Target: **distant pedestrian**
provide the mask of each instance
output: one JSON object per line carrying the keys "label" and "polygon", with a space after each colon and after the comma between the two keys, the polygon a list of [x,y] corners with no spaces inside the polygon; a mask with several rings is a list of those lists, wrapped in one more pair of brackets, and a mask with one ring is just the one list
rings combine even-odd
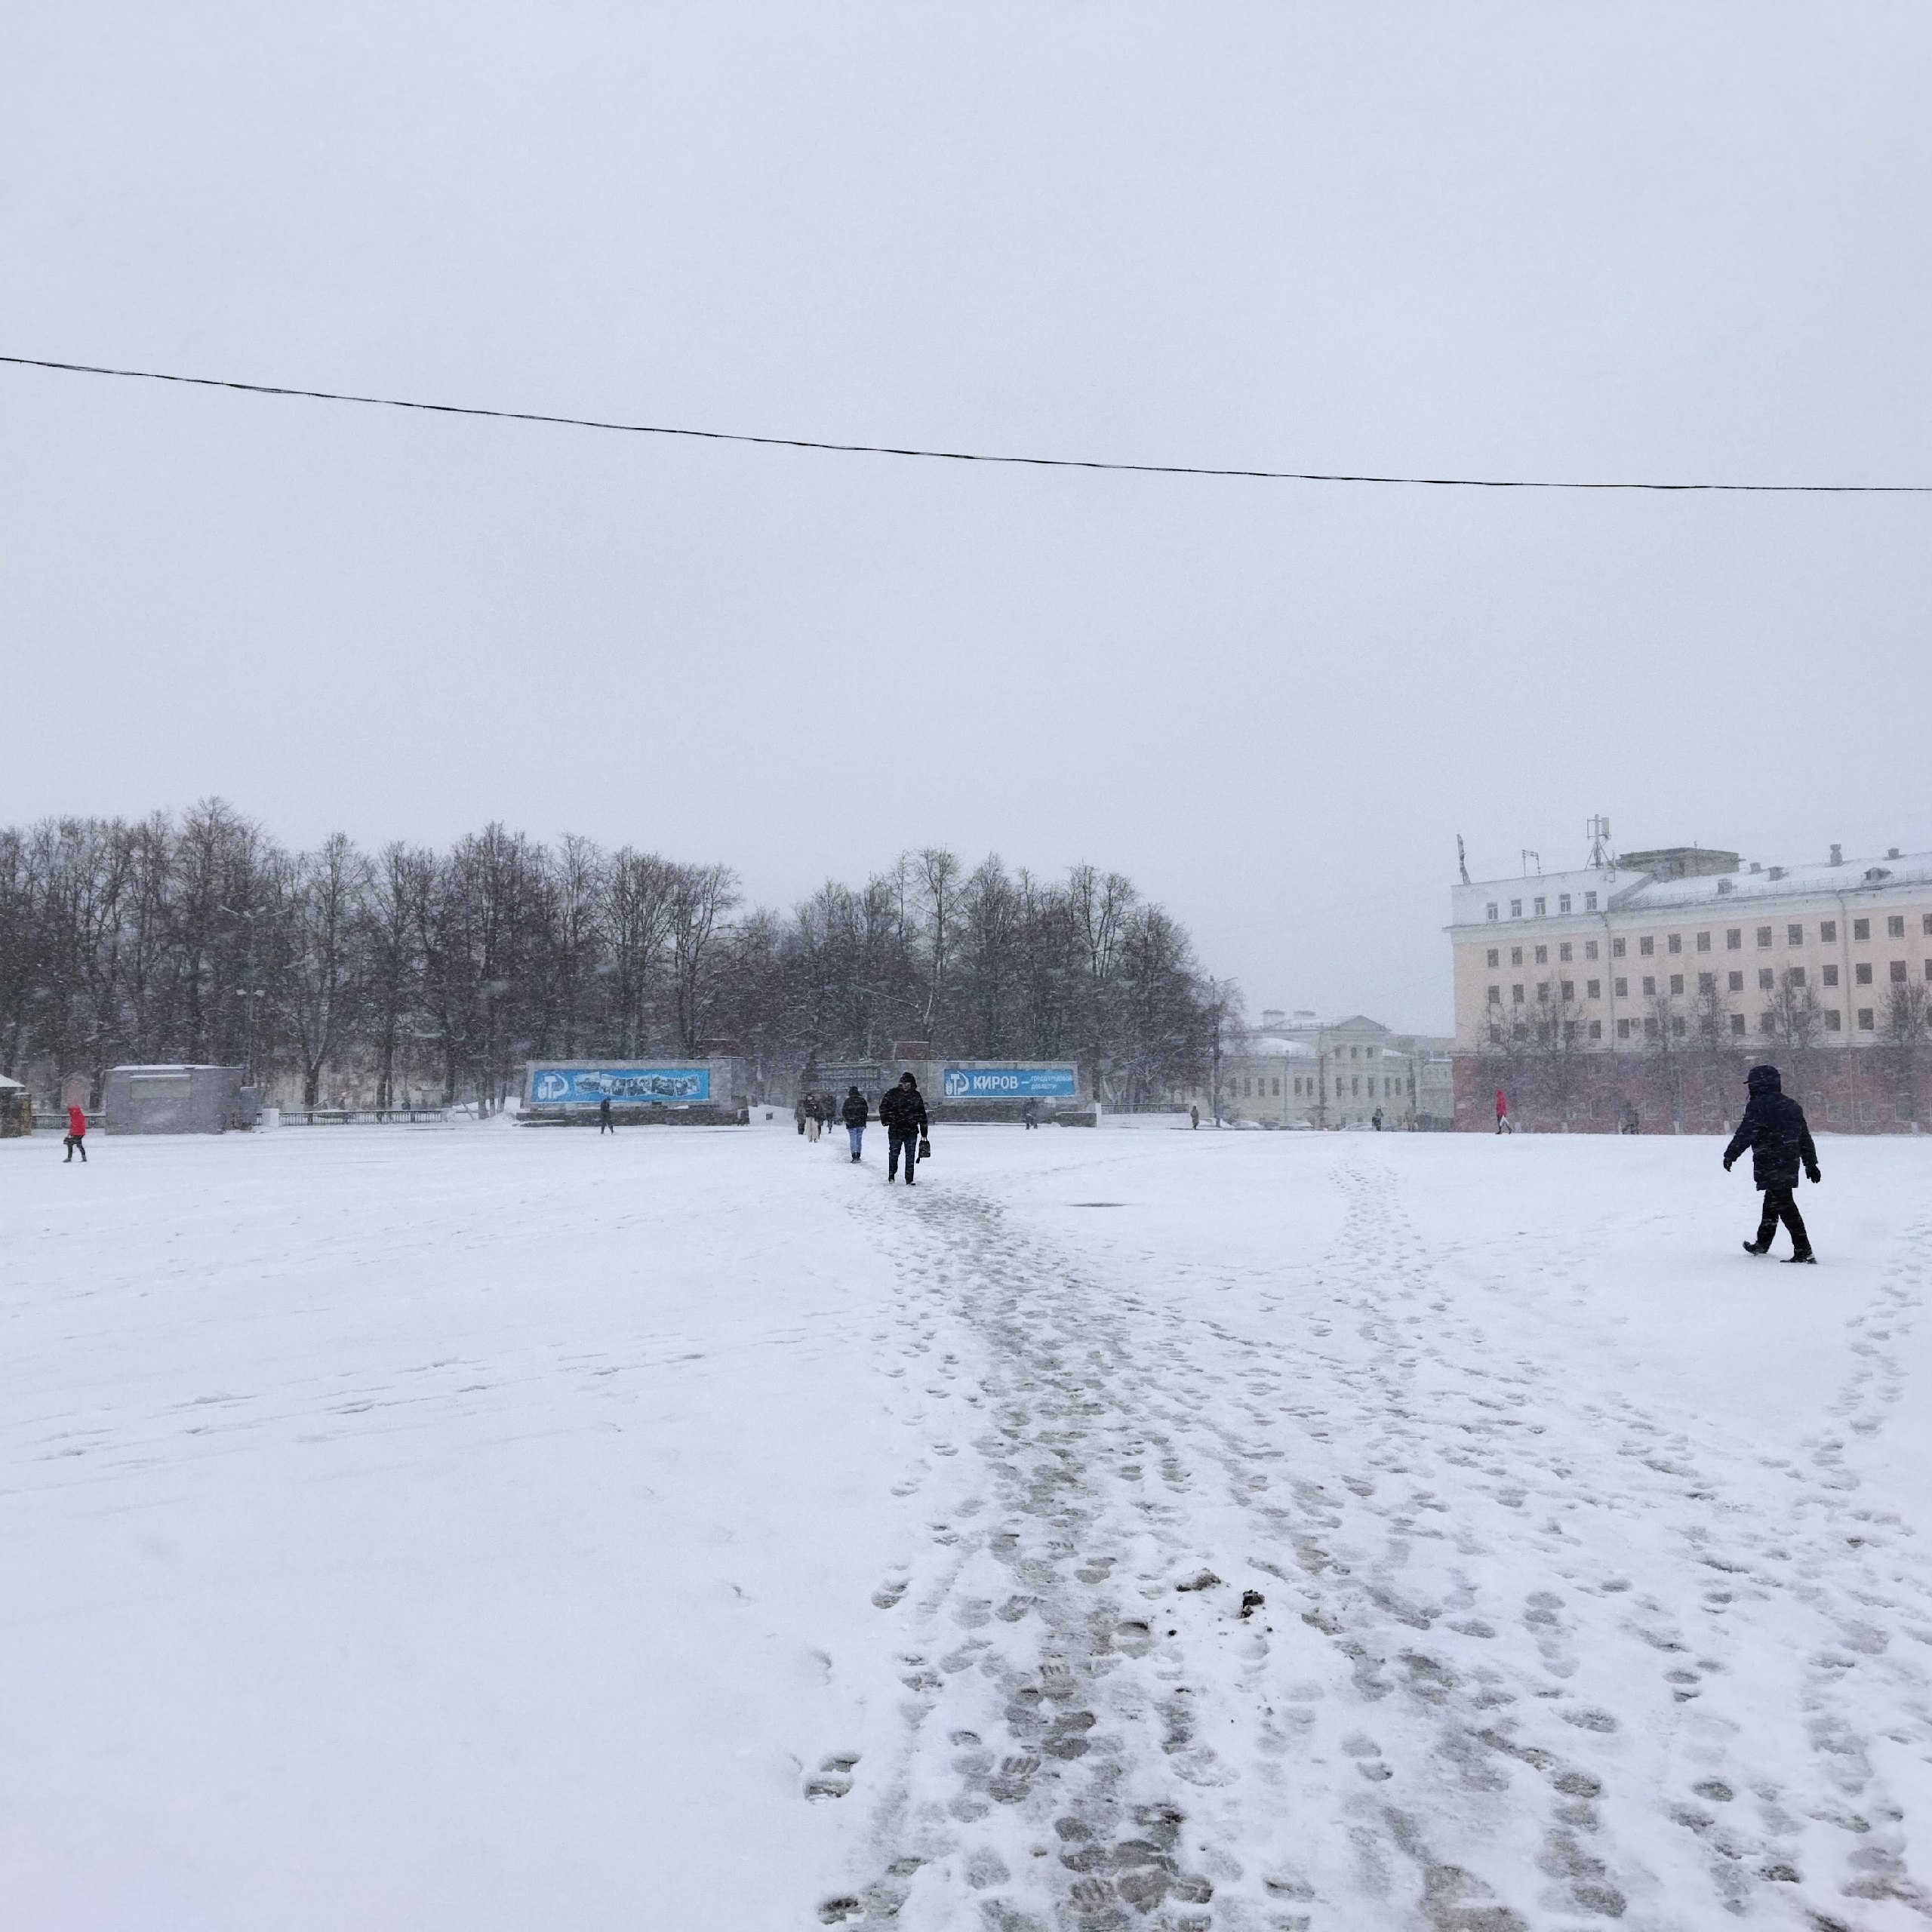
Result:
{"label": "distant pedestrian", "polygon": [[1374,1131],[1379,1133],[1383,1129],[1384,1115],[1382,1108],[1378,1106],[1374,1110],[1371,1116],[1371,1122]]}
{"label": "distant pedestrian", "polygon": [[1036,1100],[1029,1097],[1026,1102],[1023,1109],[1023,1119],[1025,1127],[1029,1130],[1036,1129],[1038,1124],[1039,1111]]}
{"label": "distant pedestrian", "polygon": [[795,1102],[795,1119],[797,1132],[802,1137],[806,1132],[806,1100],[801,1094]]}
{"label": "distant pedestrian", "polygon": [[611,1098],[606,1094],[600,1098],[598,1112],[599,1137],[607,1131],[614,1134],[614,1126]]}
{"label": "distant pedestrian", "polygon": [[1641,1133],[1641,1121],[1638,1111],[1633,1103],[1626,1102],[1623,1109],[1619,1129],[1620,1134],[1637,1135]]}
{"label": "distant pedestrian", "polygon": [[807,1105],[805,1136],[809,1143],[815,1144],[820,1140],[823,1124],[821,1106],[817,1097],[814,1097]]}
{"label": "distant pedestrian", "polygon": [[851,1160],[854,1164],[861,1161],[863,1134],[869,1117],[867,1103],[857,1084],[851,1086],[842,1106],[841,1118],[847,1129]]}
{"label": "distant pedestrian", "polygon": [[1768,1253],[1780,1220],[1791,1235],[1794,1250],[1788,1261],[1806,1264],[1815,1260],[1806,1227],[1794,1199],[1801,1166],[1814,1186],[1823,1178],[1803,1107],[1795,1100],[1782,1094],[1780,1072],[1769,1064],[1751,1068],[1747,1076],[1748,1102],[1739,1128],[1722,1156],[1726,1172],[1748,1148],[1752,1153],[1755,1186],[1764,1194],[1760,1223],[1755,1240],[1743,1243],[1746,1252],[1758,1257]]}
{"label": "distant pedestrian", "polygon": [[1494,1106],[1497,1134],[1513,1133],[1513,1126],[1509,1119],[1506,1093],[1500,1088],[1495,1092]]}
{"label": "distant pedestrian", "polygon": [[883,1097],[879,1104],[878,1118],[888,1131],[888,1183],[894,1181],[902,1152],[904,1158],[906,1184],[913,1186],[915,1159],[920,1152],[921,1140],[930,1131],[927,1111],[914,1074],[909,1071],[902,1075],[899,1084]]}
{"label": "distant pedestrian", "polygon": [[63,1143],[66,1149],[66,1164],[71,1164],[75,1152],[78,1152],[84,1165],[88,1158],[85,1146],[87,1124],[85,1110],[77,1104],[68,1108],[68,1131]]}
{"label": "distant pedestrian", "polygon": [[1191,1129],[1198,1130],[1200,1122],[1200,1113],[1198,1105],[1190,1105],[1189,1114]]}

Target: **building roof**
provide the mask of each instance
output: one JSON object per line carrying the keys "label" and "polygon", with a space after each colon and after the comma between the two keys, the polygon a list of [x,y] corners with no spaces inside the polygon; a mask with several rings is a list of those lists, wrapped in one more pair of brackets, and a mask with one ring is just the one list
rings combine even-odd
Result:
{"label": "building roof", "polygon": [[1739,900],[1749,900],[1838,893],[1870,892],[1903,886],[1932,886],[1932,853],[1844,863],[1766,867],[1762,870],[1742,870],[1717,875],[1645,881],[1628,894],[1619,892],[1613,900],[1616,909],[1666,909]]}

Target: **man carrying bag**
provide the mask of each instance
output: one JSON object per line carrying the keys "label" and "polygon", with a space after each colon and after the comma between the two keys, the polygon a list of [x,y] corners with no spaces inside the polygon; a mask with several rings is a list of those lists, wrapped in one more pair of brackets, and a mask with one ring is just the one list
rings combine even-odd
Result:
{"label": "man carrying bag", "polygon": [[904,1072],[897,1086],[881,1098],[878,1109],[879,1120],[888,1131],[888,1184],[895,1181],[900,1156],[903,1154],[906,1184],[913,1186],[915,1160],[930,1155],[929,1124],[924,1104],[913,1073]]}

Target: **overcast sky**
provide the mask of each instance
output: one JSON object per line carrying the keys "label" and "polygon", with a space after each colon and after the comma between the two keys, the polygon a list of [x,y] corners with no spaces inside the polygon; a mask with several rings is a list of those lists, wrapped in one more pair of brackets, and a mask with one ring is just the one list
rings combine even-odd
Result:
{"label": "overcast sky", "polygon": [[[63,5],[12,10],[0,95],[0,352],[779,435],[1154,461],[1569,478],[1932,482],[1932,11],[1922,5]],[[1401,1026],[1448,1026],[1447,893],[1460,829],[1476,875],[1581,862],[1586,816],[1607,812],[1623,846],[1698,840],[1768,860],[1932,846],[1927,685],[1932,498],[1632,497],[1380,489],[925,465],[401,415],[0,368],[0,822],[229,799],[286,839],[445,840],[491,820],[732,863],[756,899],[780,904],[928,843],[1053,872],[1082,858],[1130,872],[1261,1005],[1366,1010]]]}

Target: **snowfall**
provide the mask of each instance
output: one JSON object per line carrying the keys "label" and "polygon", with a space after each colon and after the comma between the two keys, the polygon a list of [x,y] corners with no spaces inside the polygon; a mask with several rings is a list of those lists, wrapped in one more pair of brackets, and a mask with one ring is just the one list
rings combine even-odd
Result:
{"label": "snowfall", "polygon": [[0,1144],[0,1926],[11,1932],[544,1932],[851,1927],[1524,1932],[1579,1927],[1921,1928],[1932,1915],[1932,1568],[1927,1561],[1932,1143],[1823,1137],[1823,1186],[1801,1191],[1821,1266],[1746,1257],[1758,1197],[1711,1138],[1494,1137],[943,1127],[917,1189],[888,1188],[876,1130],[860,1167],[780,1117],[746,1129],[321,1127],[199,1139],[91,1137],[84,1168],[48,1134]]}

